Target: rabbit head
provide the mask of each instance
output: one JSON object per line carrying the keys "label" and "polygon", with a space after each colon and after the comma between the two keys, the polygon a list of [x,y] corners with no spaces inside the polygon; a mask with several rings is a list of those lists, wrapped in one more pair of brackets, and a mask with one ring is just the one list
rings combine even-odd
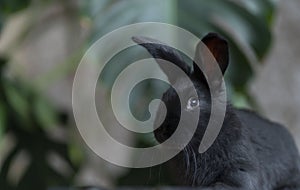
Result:
{"label": "rabbit head", "polygon": [[[161,143],[168,139],[173,134],[177,127],[180,120],[181,114],[183,112],[188,114],[199,108],[202,113],[192,117],[198,117],[198,125],[194,136],[191,141],[200,142],[208,121],[210,110],[210,106],[211,98],[210,93],[212,89],[217,91],[221,90],[220,81],[224,79],[215,76],[215,70],[211,63],[210,58],[211,57],[217,62],[219,67],[217,68],[223,75],[227,68],[229,59],[228,46],[226,40],[214,33],[209,33],[197,45],[194,59],[190,65],[181,52],[176,49],[151,38],[143,37],[133,37],[133,41],[146,48],[146,49],[156,60],[162,70],[167,76],[171,84],[171,86],[163,95],[161,99],[165,105],[160,105],[157,113],[156,120],[161,122],[154,122],[162,124],[154,130],[154,134],[157,141]],[[180,74],[175,71],[168,68],[165,62],[166,61],[170,62],[178,67],[188,76],[192,83],[186,83],[185,79]],[[198,96],[190,96],[190,88],[195,88]],[[204,49],[208,50],[212,56],[206,56]],[[162,114],[161,111],[164,106],[167,110],[166,114]],[[211,80],[213,85],[209,85],[206,79]],[[189,125],[189,120],[184,121],[184,125]],[[179,99],[178,93],[182,94]]]}

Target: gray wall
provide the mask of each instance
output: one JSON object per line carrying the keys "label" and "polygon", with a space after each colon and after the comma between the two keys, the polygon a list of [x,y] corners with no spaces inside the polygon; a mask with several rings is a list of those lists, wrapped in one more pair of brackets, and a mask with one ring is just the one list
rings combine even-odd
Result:
{"label": "gray wall", "polygon": [[274,25],[274,40],[272,48],[263,63],[250,87],[251,94],[253,95],[261,109],[262,114],[266,116],[272,120],[280,122],[288,127],[296,139],[298,147],[300,147],[300,23],[300,15],[299,11],[300,7],[300,0],[288,0],[286,1],[279,1],[279,10]]}

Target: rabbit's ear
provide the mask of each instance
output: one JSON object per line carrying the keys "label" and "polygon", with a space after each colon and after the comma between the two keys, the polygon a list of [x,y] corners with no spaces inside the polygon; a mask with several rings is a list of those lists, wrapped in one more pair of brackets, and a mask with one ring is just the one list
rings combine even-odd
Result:
{"label": "rabbit's ear", "polygon": [[140,36],[136,36],[132,37],[132,40],[138,44],[146,48],[149,53],[156,59],[156,61],[162,70],[167,76],[171,82],[176,80],[176,78],[178,75],[171,70],[169,69],[171,68],[166,65],[165,61],[171,62],[172,63],[176,65],[188,75],[191,74],[192,69],[184,60],[180,54],[179,51],[157,40],[151,38]]}
{"label": "rabbit's ear", "polygon": [[[212,56],[210,55],[214,55],[213,56],[217,62],[222,73],[223,74],[224,74],[228,66],[229,60],[229,53],[227,41],[215,33],[209,33],[198,43],[194,60],[195,61],[199,64],[201,64],[202,68],[207,75],[210,75],[207,77],[212,77],[216,73],[215,69],[217,69],[213,63]],[[194,68],[194,72],[195,74],[200,71],[199,70],[198,66],[194,63],[193,68]],[[209,52],[207,50],[208,48]]]}

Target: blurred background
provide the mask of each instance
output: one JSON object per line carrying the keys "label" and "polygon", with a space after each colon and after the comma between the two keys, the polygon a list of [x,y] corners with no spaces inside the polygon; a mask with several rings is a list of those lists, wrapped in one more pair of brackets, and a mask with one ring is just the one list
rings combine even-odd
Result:
{"label": "blurred background", "polygon": [[[0,190],[21,189],[47,189],[57,187],[96,186],[106,187],[129,186],[156,186],[173,184],[163,165],[142,169],[131,169],[117,167],[103,160],[93,153],[82,140],[75,125],[72,110],[72,84],[75,72],[81,58],[90,45],[105,34],[124,25],[148,21],[170,23],[188,30],[200,38],[210,31],[217,32],[227,38],[230,44],[231,62],[226,78],[229,96],[235,106],[253,109],[272,120],[286,125],[294,136],[299,148],[300,146],[300,53],[300,24],[300,1],[296,0],[281,1],[275,0],[155,0],[149,1],[141,0],[0,0]],[[156,91],[162,87],[155,83],[146,83],[137,87],[132,97],[135,101],[132,105],[132,111],[139,118],[146,118],[148,100],[161,94]],[[104,85],[97,88],[97,96],[106,96],[119,70],[130,63],[131,52],[121,57],[125,64],[114,64],[101,75]],[[150,134],[142,136],[130,136],[122,137],[124,141],[134,143],[138,146],[152,146],[153,138]],[[102,106],[109,106],[107,102],[98,102],[96,97],[96,103]],[[129,160],[132,155],[119,155]]]}

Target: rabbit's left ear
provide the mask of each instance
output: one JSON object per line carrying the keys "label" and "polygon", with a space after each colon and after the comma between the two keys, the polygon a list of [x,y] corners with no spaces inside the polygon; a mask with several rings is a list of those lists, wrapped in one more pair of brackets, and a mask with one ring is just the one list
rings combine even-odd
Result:
{"label": "rabbit's left ear", "polygon": [[136,36],[132,37],[132,40],[138,44],[146,48],[149,53],[156,59],[156,61],[162,70],[167,76],[170,81],[170,82],[174,82],[178,77],[179,75],[174,71],[167,66],[165,62],[166,61],[170,62],[176,65],[183,71],[188,75],[192,73],[192,68],[186,63],[181,55],[178,50],[167,45],[157,40],[151,38],[140,36]]}
{"label": "rabbit's left ear", "polygon": [[[209,33],[199,42],[197,46],[194,60],[199,64],[201,64],[202,68],[207,75],[209,75],[208,77],[215,75],[216,71],[216,69],[220,69],[222,73],[223,74],[224,74],[228,66],[229,62],[229,53],[227,41],[215,33]],[[195,73],[199,72],[199,68],[196,64],[194,61],[194,63],[193,68]],[[219,68],[214,65],[215,61],[218,63]],[[212,61],[213,57],[216,61],[213,60]]]}

